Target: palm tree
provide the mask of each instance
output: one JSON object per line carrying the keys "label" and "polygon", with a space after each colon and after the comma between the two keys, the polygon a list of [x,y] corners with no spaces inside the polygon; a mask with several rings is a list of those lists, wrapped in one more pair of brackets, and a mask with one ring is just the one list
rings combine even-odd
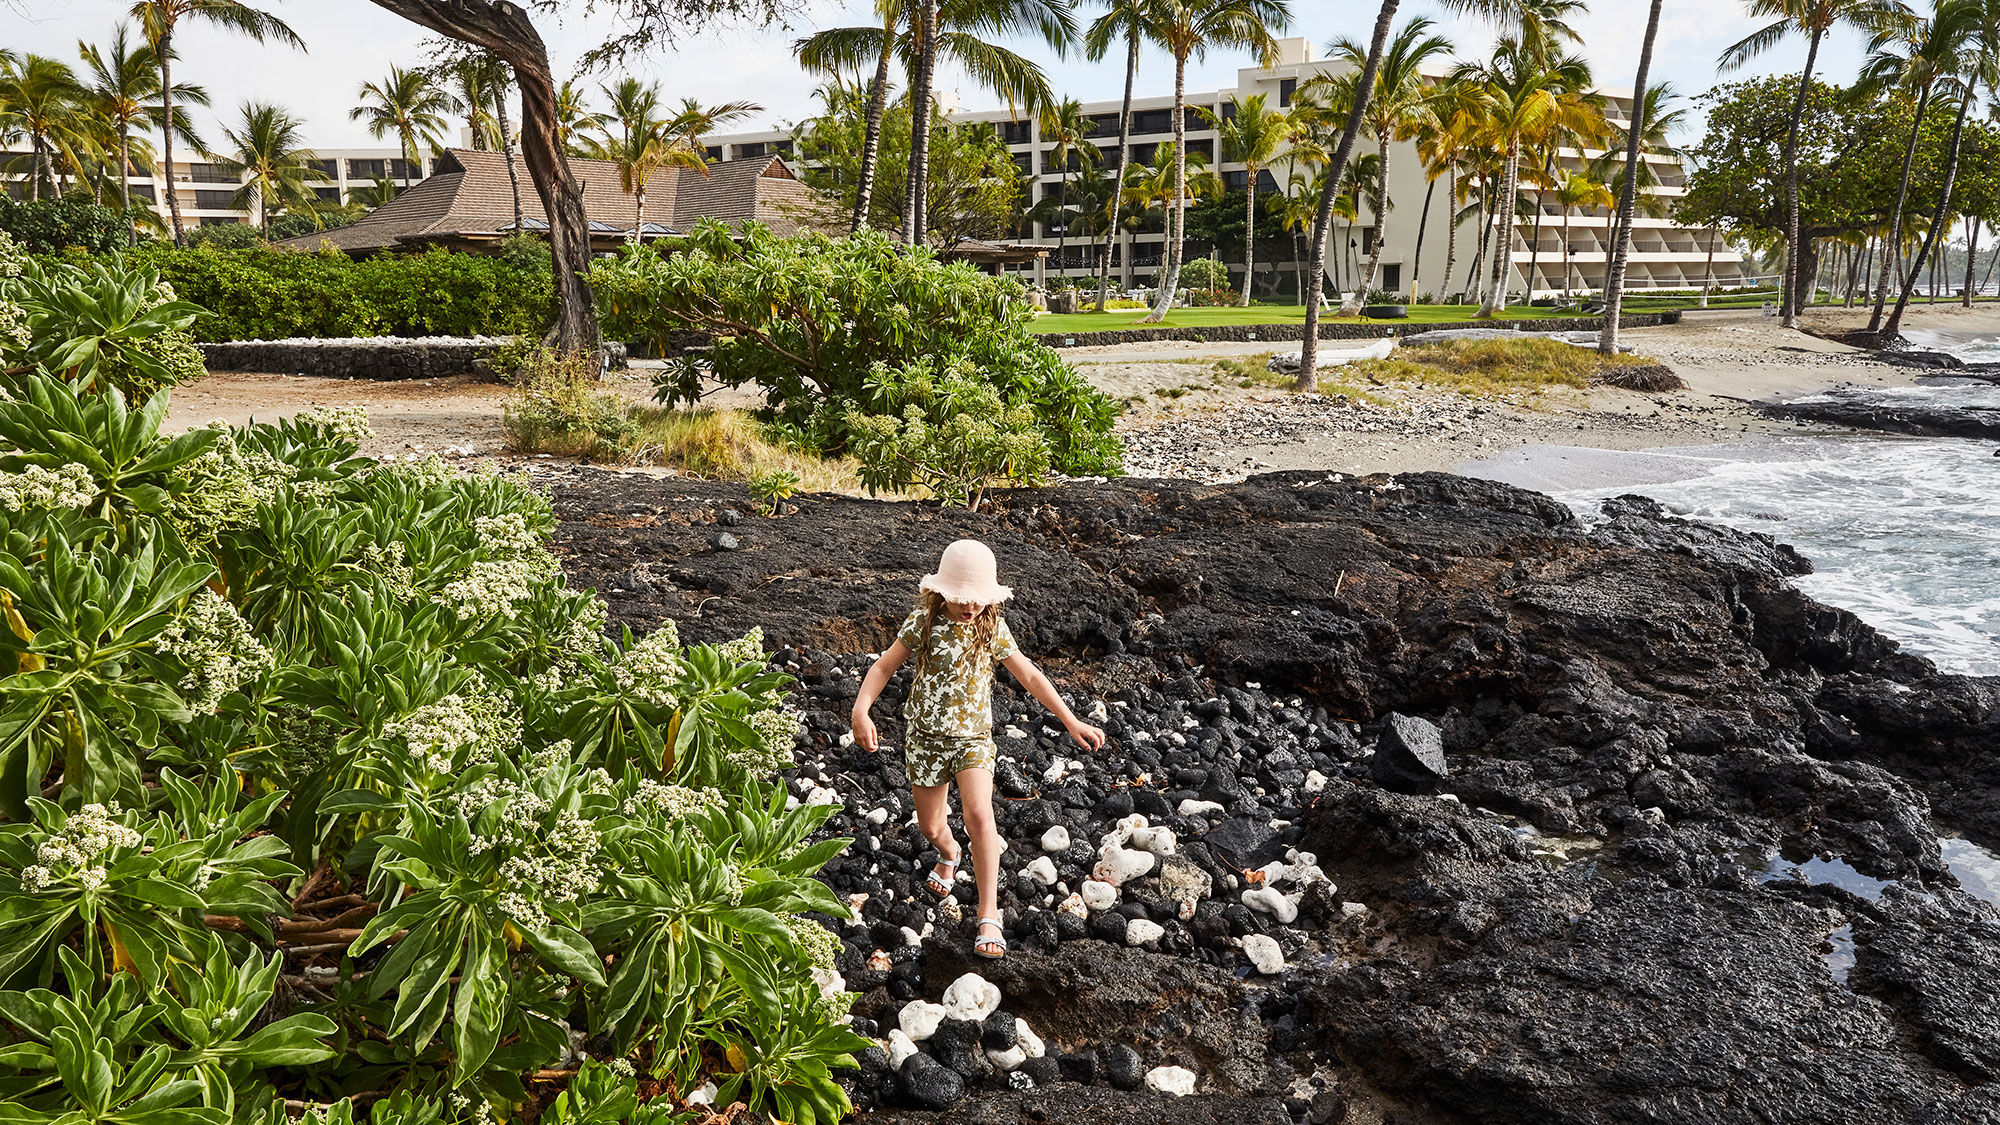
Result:
{"label": "palm tree", "polygon": [[618,165],[621,190],[635,195],[634,223],[629,240],[639,242],[643,225],[643,211],[648,183],[661,167],[678,166],[708,172],[701,138],[717,126],[760,111],[762,107],[750,102],[732,102],[708,109],[687,98],[677,110],[669,112],[662,108],[659,86],[627,77],[615,87],[603,87],[610,109],[596,120],[604,138],[590,149],[592,155]]}
{"label": "palm tree", "polygon": [[475,151],[500,150],[508,177],[513,206],[513,229],[518,232],[525,228],[518,172],[515,165],[514,138],[508,116],[508,97],[513,83],[510,69],[504,60],[495,55],[482,52],[468,52],[451,60],[445,66],[457,91],[451,101],[451,110],[465,113]]}
{"label": "palm tree", "polygon": [[[1186,198],[1220,193],[1220,177],[1209,171],[1206,154],[1198,151],[1187,153],[1182,157],[1164,144],[1154,147],[1151,163],[1135,163],[1129,167],[1122,197],[1126,202],[1140,207],[1148,220],[1156,209],[1163,226],[1168,226],[1178,200],[1184,202]],[[1163,254],[1162,267],[1167,263]]]}
{"label": "palm tree", "polygon": [[[129,12],[145,32],[160,67],[160,83],[165,120],[175,120],[174,93],[171,66],[174,59],[173,38],[183,24],[204,23],[240,33],[261,44],[270,39],[304,50],[304,41],[280,18],[236,0],[135,0]],[[175,243],[185,243],[185,231],[174,181],[174,130],[164,129],[162,135],[165,190]]]}
{"label": "palm tree", "polygon": [[227,149],[219,154],[222,170],[243,180],[231,204],[257,213],[262,230],[268,234],[272,213],[281,207],[313,208],[317,199],[308,182],[314,174],[315,153],[301,146],[304,122],[279,106],[245,101],[240,110],[241,122],[237,128],[224,127],[222,133]]}
{"label": "palm tree", "polygon": [[[1382,209],[1376,213],[1374,238],[1365,270],[1335,315],[1339,317],[1358,316],[1375,279],[1386,240],[1391,143],[1414,139],[1437,124],[1429,83],[1423,72],[1424,66],[1454,49],[1448,39],[1432,32],[1435,22],[1420,16],[1409,21],[1389,42],[1379,60],[1373,87],[1366,100],[1363,129],[1377,139],[1380,184],[1375,194],[1382,200]],[[1330,56],[1353,67],[1355,77],[1366,67],[1368,48],[1344,37],[1328,45]]]}
{"label": "palm tree", "polygon": [[1430,96],[1432,124],[1415,139],[1418,156],[1424,166],[1428,188],[1413,259],[1409,294],[1413,301],[1421,294],[1420,277],[1425,230],[1430,216],[1432,193],[1440,176],[1447,180],[1447,254],[1444,284],[1437,294],[1442,299],[1449,291],[1456,264],[1458,232],[1468,196],[1469,179],[1460,177],[1466,162],[1466,152],[1478,130],[1477,101],[1462,84],[1445,78],[1432,90]]}
{"label": "palm tree", "polygon": [[1291,123],[1288,113],[1267,107],[1266,95],[1258,94],[1243,100],[1232,95],[1227,104],[1231,111],[1219,119],[1204,109],[1203,114],[1216,124],[1221,137],[1222,154],[1224,161],[1242,163],[1246,168],[1246,220],[1245,271],[1238,307],[1249,307],[1254,273],[1258,178],[1263,170],[1274,160],[1290,133]]}
{"label": "palm tree", "polygon": [[[153,46],[130,42],[129,25],[121,23],[115,30],[108,50],[102,52],[96,45],[79,43],[79,53],[90,73],[89,99],[96,115],[116,131],[119,212],[128,219],[127,244],[136,243],[137,227],[131,223],[129,176],[135,171],[153,166],[152,147],[143,136],[134,139],[132,131],[135,124],[144,132],[167,128],[169,124],[159,87],[160,70]],[[180,84],[172,95],[177,107],[172,124],[184,142],[198,149],[202,146],[183,107],[210,104],[206,91],[199,86]]]}
{"label": "palm tree", "polygon": [[[1046,154],[1061,167],[1061,199],[1067,208],[1072,168],[1080,161],[1094,165],[1101,157],[1101,150],[1086,138],[1095,131],[1095,123],[1085,114],[1080,101],[1070,98],[1054,104],[1044,104],[1039,115],[1040,139],[1052,145]],[[1069,221],[1059,213],[1057,260],[1062,261]]]}
{"label": "palm tree", "polygon": [[[1961,161],[1966,122],[1982,84],[1990,91],[2000,91],[2000,0],[1940,0],[1935,23],[1948,30],[1944,57],[1958,56],[1960,62],[1950,70],[1959,76],[1959,108],[1951,138],[1943,188],[1921,247],[1899,294],[1898,302],[1881,329],[1881,339],[1893,341],[1900,338],[1900,325],[1917,282],[1947,229]],[[1936,283],[1932,287],[1934,304]]]}
{"label": "palm tree", "polygon": [[1491,318],[1505,306],[1520,197],[1522,150],[1540,138],[1561,131],[1588,133],[1601,129],[1601,117],[1587,92],[1591,84],[1587,66],[1575,56],[1559,56],[1544,62],[1525,49],[1517,39],[1503,40],[1490,63],[1461,66],[1454,77],[1477,84],[1495,144],[1505,155],[1505,165],[1493,214],[1495,225],[1490,271],[1490,282],[1475,319]]}
{"label": "palm tree", "polygon": [[89,95],[69,65],[51,57],[29,54],[16,58],[10,55],[0,58],[0,127],[26,137],[31,145],[29,177],[30,198],[38,200],[44,178],[58,199],[63,194],[57,164],[80,170],[91,148]]}
{"label": "palm tree", "polygon": [[[1898,87],[1915,95],[1914,117],[1905,150],[1897,196],[1891,215],[1888,246],[1903,246],[1904,222],[1915,155],[1926,115],[1941,86],[1954,91],[1961,78],[1963,44],[1980,14],[1975,6],[1940,2],[1934,17],[1887,29],[1874,35],[1862,70],[1861,87],[1870,92]],[[1884,253],[1880,266],[1877,293],[1867,331],[1874,334],[1882,328],[1894,255]]]}
{"label": "palm tree", "polygon": [[875,8],[881,25],[828,29],[795,41],[794,50],[803,68],[837,77],[849,70],[860,71],[870,57],[875,65],[866,108],[863,148],[855,207],[850,222],[850,234],[865,227],[872,203],[879,158],[882,126],[886,110],[890,65],[899,45],[908,45],[899,35],[902,13],[902,0],[876,0]]}
{"label": "palm tree", "polygon": [[[1134,85],[1142,40],[1144,11],[1150,0],[1107,0],[1107,11],[1091,24],[1084,37],[1085,54],[1092,62],[1101,61],[1108,55],[1111,43],[1122,39],[1126,49],[1125,83],[1119,120],[1118,159],[1112,182],[1123,184],[1129,164],[1129,138]],[[1105,312],[1108,296],[1111,247],[1119,224],[1109,220],[1104,226],[1104,241],[1101,254],[1096,312]],[[1115,197],[1111,205],[1114,212],[1121,205]]]}
{"label": "palm tree", "polygon": [[[1784,283],[1781,299],[1782,324],[1788,328],[1796,328],[1800,220],[1798,196],[1797,147],[1805,103],[1825,34],[1844,24],[1877,36],[1914,17],[1902,0],[1747,0],[1748,13],[1754,18],[1769,18],[1772,22],[1723,51],[1719,64],[1723,72],[1733,71],[1797,33],[1808,40],[1807,58],[1800,77],[1783,150],[1786,208]],[[1641,63],[1650,65],[1650,55],[1644,55]],[[1657,31],[1656,18],[1648,26]],[[1637,141],[1628,146],[1629,154]]]}
{"label": "palm tree", "polygon": [[1588,6],[1585,0],[1513,0],[1511,11],[1507,13],[1525,50],[1534,58],[1546,62],[1568,49],[1582,46],[1582,38],[1567,22],[1571,17],[1587,12]]}
{"label": "palm tree", "polygon": [[1563,244],[1564,264],[1563,289],[1566,295],[1571,291],[1573,256],[1570,243],[1572,217],[1575,210],[1596,207],[1602,207],[1608,210],[1616,206],[1618,201],[1604,184],[1588,174],[1571,172],[1565,174],[1555,190],[1556,202],[1563,211]]}
{"label": "palm tree", "polygon": [[556,102],[555,141],[568,156],[584,156],[580,137],[586,130],[601,128],[601,117],[589,108],[587,93],[579,87],[574,79],[565,81],[557,91]]}
{"label": "palm tree", "polygon": [[1186,71],[1189,60],[1204,56],[1210,48],[1242,47],[1252,51],[1265,66],[1275,59],[1277,45],[1273,32],[1285,30],[1290,23],[1289,0],[1154,0],[1146,9],[1144,23],[1146,35],[1175,59],[1175,89],[1172,109],[1176,159],[1181,186],[1168,219],[1167,260],[1155,306],[1139,323],[1158,323],[1173,306],[1184,252],[1186,191]]}
{"label": "palm tree", "polygon": [[1290,176],[1284,192],[1270,198],[1270,209],[1281,227],[1293,236],[1293,261],[1298,300],[1301,305],[1305,303],[1304,264],[1300,244],[1302,234],[1310,229],[1315,215],[1319,184],[1316,175],[1294,171]]}
{"label": "palm tree", "polygon": [[358,91],[362,102],[350,110],[350,119],[365,122],[372,137],[379,139],[392,132],[399,137],[405,165],[404,188],[410,185],[409,169],[420,169],[423,163],[420,141],[435,153],[441,146],[446,114],[453,108],[451,95],[437,85],[435,78],[428,70],[391,67],[386,80],[364,82]]}

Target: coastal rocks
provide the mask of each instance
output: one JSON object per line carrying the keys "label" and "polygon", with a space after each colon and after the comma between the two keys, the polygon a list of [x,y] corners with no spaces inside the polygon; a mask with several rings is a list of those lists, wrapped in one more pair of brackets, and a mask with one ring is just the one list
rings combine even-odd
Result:
{"label": "coastal rocks", "polygon": [[1442,730],[1427,720],[1391,712],[1385,720],[1382,737],[1370,762],[1372,777],[1387,789],[1410,794],[1434,793],[1451,774],[1445,758]]}
{"label": "coastal rocks", "polygon": [[912,1104],[921,1109],[941,1110],[950,1108],[964,1096],[965,1080],[961,1075],[924,1054],[913,1054],[904,1061],[898,1072],[898,1077]]}
{"label": "coastal rocks", "polygon": [[1067,851],[1071,842],[1067,827],[1058,823],[1050,827],[1041,838],[1041,847],[1045,852],[1054,853],[1059,853]]}
{"label": "coastal rocks", "polygon": [[1757,402],[1752,405],[1769,416],[1863,429],[1923,436],[1960,437],[1990,440],[2000,439],[2000,406],[1993,405],[1990,390],[1976,399],[1965,399],[1963,394],[1979,388],[1928,387],[1920,391],[1893,393],[1873,388],[1845,387],[1785,402]]}
{"label": "coastal rocks", "polygon": [[1602,372],[1593,379],[1595,383],[1620,389],[1651,394],[1675,392],[1688,389],[1688,384],[1668,367],[1656,363],[1615,367]]}
{"label": "coastal rocks", "polygon": [[1242,949],[1254,968],[1260,973],[1267,975],[1277,975],[1285,970],[1285,958],[1281,947],[1275,939],[1263,934],[1250,934],[1242,938]]}
{"label": "coastal rocks", "polygon": [[946,989],[943,996],[942,1007],[947,1018],[980,1023],[997,1011],[1002,999],[1001,989],[974,973],[966,973],[955,980]]}
{"label": "coastal rocks", "polygon": [[1177,1066],[1156,1067],[1145,1074],[1144,1084],[1147,1089],[1177,1097],[1187,1097],[1195,1091],[1196,1075],[1186,1068]]}

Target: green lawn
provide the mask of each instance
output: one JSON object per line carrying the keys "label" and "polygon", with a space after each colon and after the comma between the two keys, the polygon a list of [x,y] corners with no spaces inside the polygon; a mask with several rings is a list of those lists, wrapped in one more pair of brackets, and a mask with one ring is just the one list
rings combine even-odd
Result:
{"label": "green lawn", "polygon": [[[1030,332],[1044,334],[1110,331],[1134,327],[1187,328],[1246,325],[1281,325],[1304,324],[1305,308],[1293,305],[1254,305],[1249,308],[1187,308],[1174,310],[1162,323],[1142,326],[1136,323],[1147,314],[1145,309],[1114,310],[1103,313],[1052,314],[1037,317],[1030,326]],[[1361,320],[1365,323],[1378,324],[1457,322],[1470,320],[1477,306],[1418,306],[1411,308],[1409,317],[1396,320]],[[1546,318],[1557,315],[1546,309],[1515,307],[1505,310],[1500,319]],[[1322,323],[1335,322],[1330,315],[1323,315]]]}

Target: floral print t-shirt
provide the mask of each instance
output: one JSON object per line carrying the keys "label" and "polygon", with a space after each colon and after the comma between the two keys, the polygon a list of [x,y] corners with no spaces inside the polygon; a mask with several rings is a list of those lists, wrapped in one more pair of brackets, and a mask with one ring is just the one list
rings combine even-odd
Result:
{"label": "floral print t-shirt", "polygon": [[[941,614],[932,622],[929,657],[923,673],[912,686],[905,708],[905,720],[910,729],[934,735],[969,737],[990,735],[993,666],[1012,657],[1018,650],[1004,619],[998,620],[987,661],[973,662],[962,659],[972,639],[971,626],[958,624]],[[915,653],[923,652],[923,609],[912,613],[900,627],[897,639]]]}

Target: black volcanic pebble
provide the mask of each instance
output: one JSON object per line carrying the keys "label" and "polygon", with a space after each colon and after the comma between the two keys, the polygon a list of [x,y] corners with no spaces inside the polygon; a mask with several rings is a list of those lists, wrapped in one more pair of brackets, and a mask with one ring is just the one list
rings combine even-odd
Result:
{"label": "black volcanic pebble", "polygon": [[1060,941],[1060,924],[1057,920],[1059,916],[1046,911],[1035,911],[1024,916],[1020,926],[1023,945],[1046,949],[1055,947]]}
{"label": "black volcanic pebble", "polygon": [[925,1054],[917,1053],[906,1059],[899,1071],[899,1077],[908,1101],[918,1109],[945,1110],[956,1104],[964,1096],[965,1084],[963,1077]]}
{"label": "black volcanic pebble", "polygon": [[1098,1053],[1090,1048],[1074,1053],[1063,1053],[1056,1056],[1060,1076],[1065,1080],[1084,1085],[1092,1084],[1097,1080],[1102,1066]]}
{"label": "black volcanic pebble", "polygon": [[981,1025],[969,1020],[945,1019],[927,1044],[942,1064],[966,1078],[976,1078],[990,1072],[991,1067],[980,1045]]}
{"label": "black volcanic pebble", "polygon": [[1086,937],[1089,932],[1089,925],[1085,918],[1066,912],[1058,912],[1055,916],[1056,933],[1061,940],[1074,940]]}
{"label": "black volcanic pebble", "polygon": [[1059,1080],[1062,1076],[1060,1065],[1056,1058],[1045,1056],[1026,1059],[1021,1065],[1018,1072],[1026,1074],[1037,1086],[1047,1086]]}
{"label": "black volcanic pebble", "polygon": [[998,1051],[1003,1051],[1016,1045],[1017,1039],[1016,1017],[1003,1010],[997,1010],[982,1023],[979,1042],[983,1047]]}
{"label": "black volcanic pebble", "polygon": [[1138,1052],[1131,1047],[1123,1044],[1114,1044],[1103,1051],[1105,1074],[1110,1083],[1117,1088],[1126,1091],[1136,1090],[1144,1083],[1145,1065]]}
{"label": "black volcanic pebble", "polygon": [[1100,940],[1119,945],[1124,944],[1129,920],[1122,915],[1111,911],[1107,911],[1094,916],[1090,921],[1090,934]]}

